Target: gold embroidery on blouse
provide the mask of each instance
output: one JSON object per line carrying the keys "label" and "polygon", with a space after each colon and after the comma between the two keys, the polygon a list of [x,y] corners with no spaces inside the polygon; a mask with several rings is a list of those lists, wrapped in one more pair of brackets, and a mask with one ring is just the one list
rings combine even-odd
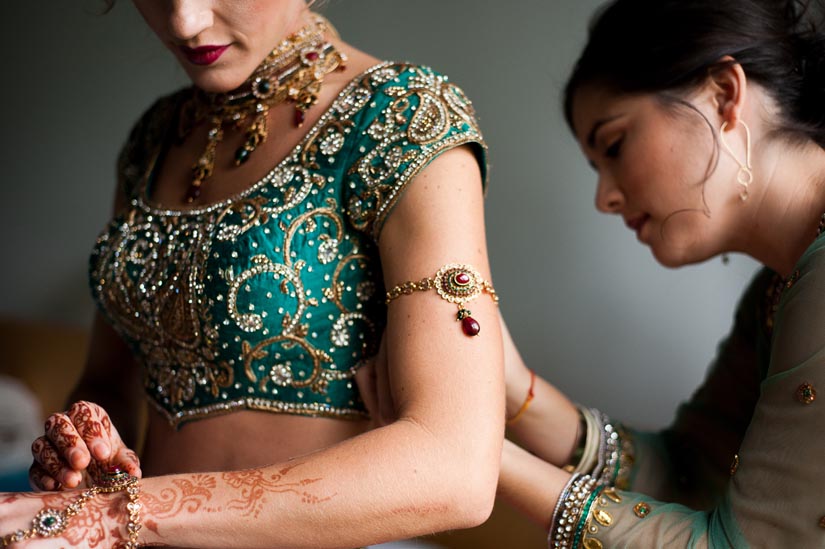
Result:
{"label": "gold embroidery on blouse", "polygon": [[[285,234],[283,257],[284,264],[276,264],[263,255],[252,257],[253,266],[233,280],[230,289],[228,303],[230,317],[244,330],[250,332],[260,330],[263,326],[262,317],[256,313],[241,314],[236,310],[238,290],[252,277],[267,274],[281,279],[279,286],[281,292],[296,299],[297,305],[293,313],[284,312],[281,323],[282,333],[253,345],[246,341],[242,342],[244,370],[248,379],[259,384],[259,390],[265,391],[269,380],[281,387],[309,388],[318,393],[325,393],[330,381],[348,379],[354,375],[355,369],[339,370],[323,367],[333,362],[331,355],[307,342],[310,326],[300,321],[306,316],[306,308],[318,306],[318,300],[307,296],[301,275],[306,264],[304,260],[293,261],[292,242],[299,230],[306,234],[316,232],[319,227],[319,219],[324,219],[334,227],[334,237],[324,233],[319,238],[318,254],[319,262],[326,264],[339,259],[331,286],[323,289],[324,295],[331,299],[344,314],[334,325],[331,336],[335,345],[342,347],[349,345],[349,335],[342,323],[357,319],[363,320],[374,333],[374,324],[361,313],[348,311],[341,301],[341,295],[334,290],[344,285],[338,278],[344,267],[351,261],[366,261],[369,257],[352,252],[346,257],[339,257],[338,244],[344,237],[343,222],[336,210],[337,204],[334,199],[326,199],[327,207],[310,210],[298,216],[287,226],[282,220],[279,227]],[[279,344],[286,350],[299,345],[311,360],[312,367],[309,372],[300,365],[278,362],[271,367],[268,374],[259,379],[254,370],[253,363],[269,357],[269,348]],[[344,332],[346,341],[336,341],[336,334]]]}
{"label": "gold embroidery on blouse", "polygon": [[[374,269],[375,258],[352,228],[363,231],[387,213],[408,180],[441,151],[470,141],[484,145],[467,98],[444,77],[409,65],[385,64],[373,68],[346,88],[294,152],[244,192],[218,203],[181,212],[150,204],[147,189],[166,123],[173,115],[175,100],[153,111],[120,155],[122,184],[132,199],[130,209],[99,238],[92,277],[102,307],[126,340],[132,341],[144,366],[144,381],[153,403],[174,424],[240,408],[340,417],[364,417],[355,401],[333,405],[329,394],[324,402],[279,401],[277,386],[298,389],[293,398],[304,399],[303,388],[326,396],[330,381],[346,381],[348,390],[358,362],[375,350],[378,329],[367,313],[375,314],[378,279],[371,272],[359,278],[354,271]],[[318,196],[323,191],[347,199],[346,179],[328,190],[329,179],[317,170],[333,165],[339,152],[351,164],[349,173],[366,174],[364,200],[372,201],[362,216],[340,207],[335,199]],[[395,79],[410,70],[409,88],[390,86],[391,105],[380,113],[355,142],[376,139],[375,148],[351,151],[345,147],[356,127],[351,119],[377,97],[377,88]],[[268,286],[257,284],[266,276],[278,279],[266,295],[282,293],[278,308],[270,307],[262,294]],[[256,238],[259,230],[262,236],[283,231],[283,240],[271,238],[274,248],[264,249],[268,237]],[[348,350],[346,366],[332,362],[342,348]],[[334,273],[319,275],[317,266],[335,265]],[[316,307],[323,311],[323,318],[310,319]],[[232,245],[246,235],[245,248]],[[415,94],[419,105],[406,110]],[[411,143],[421,150],[402,152]],[[232,390],[250,389],[247,397]],[[453,124],[459,131],[445,138]],[[220,401],[210,403],[207,394]]]}
{"label": "gold embroidery on blouse", "polygon": [[[483,143],[475,118],[474,110],[470,101],[458,87],[448,82],[445,77],[414,68],[415,75],[409,78],[407,87],[391,86],[383,91],[394,100],[367,129],[367,135],[377,144],[352,166],[350,173],[357,173],[365,183],[367,189],[359,196],[354,196],[349,205],[349,211],[355,226],[363,231],[371,227],[375,237],[386,214],[398,199],[407,182],[441,151],[469,142]],[[445,138],[451,127],[466,124],[470,130]],[[410,143],[420,146],[420,150],[404,150]],[[376,207],[364,209],[362,204],[373,201]],[[417,108],[413,109],[411,99],[414,95],[417,99]],[[404,163],[409,165],[402,170]]]}

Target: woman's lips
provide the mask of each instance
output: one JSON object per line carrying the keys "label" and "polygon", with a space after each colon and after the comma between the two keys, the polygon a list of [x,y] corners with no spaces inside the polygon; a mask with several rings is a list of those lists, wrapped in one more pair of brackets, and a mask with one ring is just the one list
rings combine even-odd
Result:
{"label": "woman's lips", "polygon": [[209,65],[217,61],[229,46],[228,45],[218,46],[209,45],[196,48],[192,48],[185,46],[179,46],[180,50],[191,63],[202,66]]}
{"label": "woman's lips", "polygon": [[638,216],[631,219],[626,219],[625,222],[628,227],[635,232],[639,239],[641,230],[650,217],[649,215],[645,214]]}

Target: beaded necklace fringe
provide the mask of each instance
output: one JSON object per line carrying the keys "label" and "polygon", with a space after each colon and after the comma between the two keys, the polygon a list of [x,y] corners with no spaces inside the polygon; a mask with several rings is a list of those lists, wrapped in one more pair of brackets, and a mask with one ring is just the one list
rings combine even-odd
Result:
{"label": "beaded necklace fringe", "polygon": [[346,56],[326,40],[325,36],[338,37],[334,27],[322,16],[314,14],[309,24],[288,37],[272,50],[241,87],[237,91],[226,93],[209,93],[196,89],[181,108],[178,132],[179,139],[184,139],[194,127],[205,121],[210,123],[206,148],[192,168],[192,180],[185,197],[187,203],[192,203],[200,196],[202,185],[214,172],[217,147],[224,137],[224,126],[232,123],[237,129],[245,128],[246,138],[243,145],[235,151],[234,165],[239,166],[245,163],[255,149],[268,138],[267,116],[270,108],[282,103],[291,102],[295,105],[294,123],[297,128],[303,124],[306,111],[317,102],[325,76],[334,71],[345,69]]}

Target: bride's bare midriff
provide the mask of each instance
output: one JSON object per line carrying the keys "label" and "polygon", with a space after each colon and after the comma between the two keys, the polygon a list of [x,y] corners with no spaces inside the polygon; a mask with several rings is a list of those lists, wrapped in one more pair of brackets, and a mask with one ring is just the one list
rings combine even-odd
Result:
{"label": "bride's bare midriff", "polygon": [[177,431],[156,411],[150,409],[147,433],[141,459],[141,466],[144,476],[155,476],[178,473],[213,472],[246,469],[282,462],[330,446],[359,434],[367,429],[367,420],[359,421],[301,416],[253,411],[241,411],[185,423]]}
{"label": "bride's bare midriff", "polygon": [[362,433],[367,427],[367,420],[358,421],[251,411],[240,411],[184,423],[177,431],[157,412],[153,410],[149,413],[148,429],[141,458],[142,472],[147,476],[181,473],[237,470],[274,464],[325,448]]}

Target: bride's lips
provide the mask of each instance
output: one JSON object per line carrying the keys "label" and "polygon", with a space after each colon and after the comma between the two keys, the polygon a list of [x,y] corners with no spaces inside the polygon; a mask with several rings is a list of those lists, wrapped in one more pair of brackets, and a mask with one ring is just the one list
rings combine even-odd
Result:
{"label": "bride's lips", "polygon": [[209,65],[217,61],[228,48],[228,45],[219,46],[215,45],[210,45],[193,48],[181,45],[179,48],[186,58],[193,64],[202,66]]}

